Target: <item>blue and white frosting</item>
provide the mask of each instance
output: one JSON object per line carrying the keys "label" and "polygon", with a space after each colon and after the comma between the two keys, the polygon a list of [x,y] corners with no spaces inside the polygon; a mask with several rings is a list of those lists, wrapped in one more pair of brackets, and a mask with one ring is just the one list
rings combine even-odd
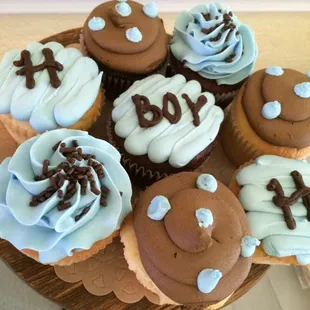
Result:
{"label": "blue and white frosting", "polygon": [[[221,31],[224,26],[224,14],[229,14],[230,9],[223,9],[221,5],[212,3],[208,5],[201,4],[197,6],[189,12],[184,12],[179,15],[176,22],[171,48],[172,53],[176,59],[184,64],[184,66],[199,74],[206,79],[216,80],[218,85],[226,84],[230,85],[237,84],[249,76],[253,69],[258,53],[258,49],[254,37],[254,31],[247,25],[240,23],[235,15],[231,16],[232,22],[237,28]],[[201,29],[209,29],[215,27],[211,33],[207,34],[203,33]],[[222,33],[219,41],[212,41],[211,39],[216,37]],[[210,17],[208,21],[204,18],[203,14],[209,13]],[[231,62],[226,62],[225,59],[233,55]]]}
{"label": "blue and white frosting", "polygon": [[[84,131],[58,129],[33,138],[21,144],[11,159],[7,158],[0,166],[0,238],[6,239],[19,250],[28,249],[38,252],[40,262],[45,264],[57,262],[67,256],[72,256],[74,251],[88,250],[95,242],[106,238],[119,228],[123,220],[131,210],[131,198],[132,192],[130,179],[120,163],[120,154],[115,148],[105,141],[94,138]],[[86,153],[95,155],[98,163],[103,163],[102,167],[106,176],[100,180],[92,167],[91,172],[98,189],[104,184],[110,191],[107,197],[107,207],[100,206],[100,195],[95,195],[88,184],[86,195],[81,195],[80,184],[77,184],[77,191],[70,200],[72,205],[69,209],[58,211],[57,206],[61,199],[57,197],[57,192],[44,202],[35,207],[30,207],[29,203],[34,195],[38,195],[50,185],[49,179],[34,182],[34,176],[42,174],[42,164],[45,159],[50,160],[49,171],[53,169],[66,159],[59,150],[53,151],[53,147],[59,140],[69,145],[73,140],[77,140],[80,148]],[[90,207],[89,212],[75,222],[75,216],[80,214],[85,207]],[[65,194],[69,181],[65,181],[61,188]],[[79,162],[79,166],[83,167],[87,166],[87,161],[83,160]],[[64,174],[63,170],[58,173]]]}

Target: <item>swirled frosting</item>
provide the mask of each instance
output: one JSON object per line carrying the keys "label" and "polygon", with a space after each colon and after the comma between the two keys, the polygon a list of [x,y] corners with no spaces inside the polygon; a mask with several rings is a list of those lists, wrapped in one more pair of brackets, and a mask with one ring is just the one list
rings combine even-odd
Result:
{"label": "swirled frosting", "polygon": [[[124,145],[127,152],[136,156],[147,154],[149,159],[154,163],[163,163],[168,161],[171,166],[176,167],[182,167],[186,165],[197,155],[212,143],[216,137],[224,117],[224,113],[219,107],[215,106],[215,100],[213,95],[207,92],[201,93],[201,87],[199,83],[195,81],[186,82],[185,78],[181,75],[177,75],[171,78],[166,78],[161,75],[153,75],[143,80],[135,82],[133,86],[114,101],[114,108],[112,112],[112,118],[115,123],[115,133],[120,137],[126,140]],[[150,128],[144,128],[140,127],[136,109],[132,97],[138,94],[147,97],[152,105],[163,108],[163,98],[167,93],[171,93],[175,95],[179,102],[181,110],[181,118],[177,123],[171,124],[167,118],[163,118],[157,125]],[[207,103],[199,110],[200,123],[197,127],[193,122],[193,115],[186,101],[182,96],[186,93],[192,101],[196,103],[201,94],[207,98]],[[150,120],[152,118],[152,113],[148,111],[144,116]],[[169,104],[168,109],[171,114],[175,113],[174,108]]]}
{"label": "swirled frosting", "polygon": [[[91,56],[110,69],[133,74],[143,74],[154,71],[163,63],[168,53],[168,47],[167,37],[162,20],[156,15],[156,3],[144,6],[134,1],[128,1],[121,3],[114,1],[106,1],[95,8],[91,13],[84,24],[83,31],[84,43],[88,52]],[[104,29],[97,31],[93,31],[88,25],[89,21],[94,17],[101,18],[105,20],[105,25]]]}
{"label": "swirled frosting", "polygon": [[[290,69],[282,69],[283,73],[278,75],[272,74],[269,68],[254,73],[249,79],[246,85],[242,99],[242,106],[250,126],[260,138],[272,145],[301,149],[310,146],[310,140],[309,127],[310,125],[310,98],[303,98],[294,92],[294,88],[299,85],[310,83],[310,79],[306,74]],[[272,104],[275,109],[269,109],[268,114],[264,110],[267,104]]]}
{"label": "swirled frosting", "polygon": [[[241,245],[244,236],[249,235],[250,231],[245,214],[239,202],[227,188],[219,182],[217,190],[213,193],[197,188],[196,182],[200,174],[192,172],[177,174],[154,184],[144,192],[134,212],[134,219],[133,223],[141,260],[144,268],[150,278],[161,291],[172,300],[181,304],[210,304],[218,302],[226,298],[239,287],[247,276],[251,266],[252,258],[241,257]],[[169,200],[171,208],[162,220],[152,220],[148,215],[148,209],[154,197],[163,196]],[[213,220],[211,225],[200,225],[201,215],[201,209],[208,208],[208,213],[213,213]],[[202,293],[202,289],[210,293]]]}
{"label": "swirled frosting", "polygon": [[25,83],[26,77],[15,74],[20,68],[13,65],[13,62],[21,59],[21,51],[17,50],[10,51],[5,54],[0,64],[0,114],[6,114],[10,113],[16,120],[29,121],[32,127],[39,132],[55,129],[59,126],[64,127],[69,127],[79,121],[92,106],[95,101],[99,91],[103,72],[99,73],[98,65],[91,59],[83,56],[79,50],[74,48],[65,48],[60,44],[56,42],[50,42],[46,44],[36,43],[29,44],[26,49],[31,53],[31,60],[34,66],[40,64],[44,59],[42,51],[45,47],[51,49],[55,57],[56,61],[63,65],[63,70],[56,73],[61,83],[60,87],[54,88],[50,83],[48,69],[34,73],[35,87],[31,89],[27,88]]}
{"label": "swirled frosting", "polygon": [[288,159],[276,156],[266,155],[258,157],[254,163],[246,167],[241,169],[236,178],[238,184],[242,187],[239,195],[239,199],[243,207],[247,212],[247,216],[253,236],[261,240],[264,251],[269,255],[278,257],[295,256],[301,264],[310,264],[310,223],[306,206],[301,198],[289,207],[296,224],[296,229],[289,229],[286,223],[283,210],[274,203],[275,192],[267,189],[267,186],[272,179],[278,180],[283,190],[285,197],[291,197],[296,190],[296,185],[294,180],[290,174],[294,171],[299,171],[306,186],[310,186],[310,165],[306,162],[300,160]]}
{"label": "swirled frosting", "polygon": [[[59,261],[64,257],[73,255],[74,251],[89,249],[94,243],[107,237],[117,230],[125,217],[131,210],[131,184],[127,174],[120,164],[120,155],[116,149],[106,142],[92,137],[87,132],[64,129],[58,129],[33,138],[23,143],[17,150],[12,158],[8,158],[0,165],[0,237],[7,240],[20,250],[27,249],[37,251],[40,262],[45,264]],[[82,150],[75,154],[66,152],[77,147]]]}
{"label": "swirled frosting", "polygon": [[253,69],[258,53],[257,47],[252,29],[247,25],[240,23],[235,15],[228,9],[223,9],[221,5],[212,3],[208,5],[198,5],[189,12],[183,12],[178,16],[175,27],[173,40],[171,46],[171,51],[175,58],[184,64],[184,66],[198,73],[203,77],[207,79],[216,80],[218,85],[226,84],[231,85],[237,84],[249,76]]}

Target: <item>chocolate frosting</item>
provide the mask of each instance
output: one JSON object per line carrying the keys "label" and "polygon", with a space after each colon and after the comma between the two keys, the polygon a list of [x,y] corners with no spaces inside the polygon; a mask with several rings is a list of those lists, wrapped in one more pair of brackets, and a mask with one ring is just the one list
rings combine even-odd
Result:
{"label": "chocolate frosting", "polygon": [[[284,69],[284,73],[279,76],[270,75],[266,73],[265,69],[257,72],[250,77],[247,84],[242,101],[243,108],[246,115],[251,126],[258,136],[267,142],[273,145],[295,148],[304,148],[310,146],[310,98],[302,98],[296,95],[294,91],[294,86],[300,83],[306,82],[310,82],[309,77],[307,75],[291,69]],[[271,120],[265,119],[261,113],[264,103],[278,101],[281,105],[281,114],[276,118]]]}
{"label": "chocolate frosting", "polygon": [[[250,231],[245,214],[238,200],[224,185],[218,182],[218,189],[213,193],[198,189],[195,184],[200,173],[192,172],[186,172],[172,176],[154,184],[144,192],[134,213],[134,227],[138,243],[141,260],[148,275],[161,291],[172,300],[181,304],[211,304],[221,301],[230,295],[243,283],[249,272],[252,260],[251,258],[245,258],[240,255],[242,236],[250,235]],[[208,294],[201,293],[197,286],[197,276],[205,268],[217,269],[221,271],[223,276],[213,291]],[[159,194],[169,199],[171,209],[162,221],[151,220],[147,215],[148,208],[152,199]],[[213,225],[205,228],[199,226],[194,212],[200,208],[207,208],[212,212],[214,219]]]}
{"label": "chocolate frosting", "polygon": [[[94,58],[110,68],[118,71],[131,73],[142,74],[150,72],[157,68],[165,59],[168,53],[167,44],[167,36],[164,27],[163,22],[159,17],[151,18],[144,14],[142,5],[133,1],[126,1],[132,10],[130,15],[124,17],[117,13],[115,6],[121,2],[113,1],[108,1],[100,5],[93,10],[84,25],[83,31],[85,44],[88,51]],[[125,34],[127,30],[136,26],[142,34],[142,40],[138,43],[134,43],[128,40]],[[105,24],[104,30],[96,31],[89,30],[88,24],[89,20],[94,17],[104,18]]]}

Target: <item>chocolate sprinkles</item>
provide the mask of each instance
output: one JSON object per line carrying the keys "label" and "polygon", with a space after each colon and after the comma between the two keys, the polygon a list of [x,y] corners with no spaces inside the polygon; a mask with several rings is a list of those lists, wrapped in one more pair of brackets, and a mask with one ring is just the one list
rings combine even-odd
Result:
{"label": "chocolate sprinkles", "polygon": [[[72,146],[68,146],[64,143],[58,142],[51,148],[55,152],[59,147],[59,152],[65,157],[67,161],[62,162],[54,169],[48,170],[50,163],[47,159],[42,162],[42,175],[36,176],[34,177],[35,181],[41,181],[49,178],[50,185],[46,189],[37,196],[33,196],[29,204],[32,207],[36,207],[41,203],[48,199],[56,193],[58,198],[60,200],[57,206],[58,211],[63,211],[69,209],[73,204],[69,201],[77,192],[77,185],[80,184],[80,194],[86,196],[88,184],[90,184],[90,191],[97,196],[100,196],[100,206],[107,206],[107,197],[110,191],[106,186],[102,185],[98,188],[97,183],[94,179],[92,171],[96,174],[99,180],[102,180],[105,176],[103,169],[103,163],[96,162],[96,156],[92,154],[83,154],[82,149],[80,148],[77,140],[72,140]],[[78,220],[89,211],[90,207],[85,207],[81,214],[76,216],[74,220]],[[75,165],[76,160],[80,161],[84,160],[88,167],[82,167]],[[69,182],[64,192],[61,188],[64,184],[66,180]]]}

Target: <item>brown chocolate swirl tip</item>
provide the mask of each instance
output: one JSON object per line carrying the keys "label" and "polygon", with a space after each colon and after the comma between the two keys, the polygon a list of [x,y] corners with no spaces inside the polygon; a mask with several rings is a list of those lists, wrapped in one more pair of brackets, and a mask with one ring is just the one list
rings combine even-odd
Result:
{"label": "brown chocolate swirl tip", "polygon": [[[134,228],[137,239],[141,261],[148,275],[160,290],[171,299],[181,304],[211,304],[223,300],[239,287],[247,276],[251,265],[251,258],[245,258],[241,256],[241,241],[244,236],[251,235],[245,214],[238,200],[225,186],[218,182],[218,187],[215,193],[197,189],[196,183],[199,173],[180,173],[154,184],[144,192],[134,212]],[[200,272],[208,268],[215,270],[220,270],[223,275],[214,290],[208,294],[201,293],[197,286],[197,278]],[[147,215],[149,206],[153,198],[160,195],[165,197],[169,200],[171,208],[162,221],[151,220]],[[212,212],[214,220],[213,224],[205,228],[200,226],[194,212],[201,208],[207,208]]]}

